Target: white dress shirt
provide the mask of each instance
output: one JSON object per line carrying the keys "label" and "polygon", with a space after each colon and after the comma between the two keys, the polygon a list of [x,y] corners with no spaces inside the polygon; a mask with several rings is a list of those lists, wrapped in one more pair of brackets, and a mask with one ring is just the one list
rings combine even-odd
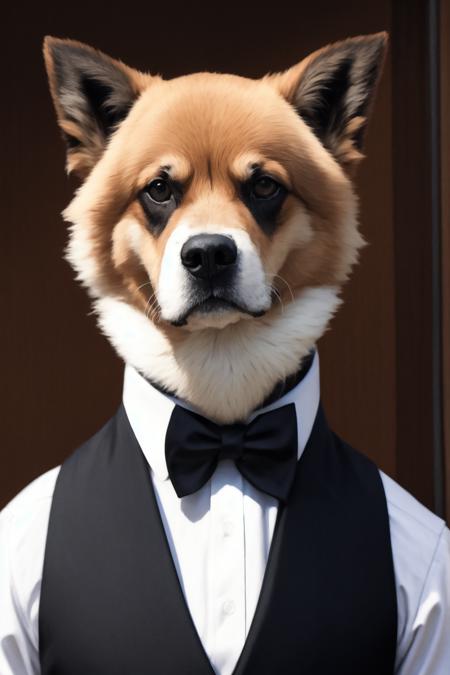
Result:
{"label": "white dress shirt", "polygon": [[[130,365],[125,365],[123,400],[128,419],[151,469],[151,475],[165,530],[183,591],[195,626],[215,672],[219,675],[231,675],[247,636],[259,596],[278,508],[278,501],[252,487],[237,470],[232,460],[222,460],[211,478],[197,493],[178,499],[168,476],[164,450],[165,433],[174,404],[188,405],[157,390]],[[442,520],[430,512],[390,478],[381,472],[388,505],[398,604],[398,636],[395,674],[400,675],[450,675],[450,533]],[[41,578],[50,506],[59,467],[55,467],[29,484],[0,513],[0,675],[35,675],[40,673],[38,645],[38,617]],[[298,425],[298,457],[303,452],[312,427],[319,402],[319,360],[317,350],[312,365],[304,380],[281,398],[251,414],[249,421],[258,414],[291,402],[295,402]]]}

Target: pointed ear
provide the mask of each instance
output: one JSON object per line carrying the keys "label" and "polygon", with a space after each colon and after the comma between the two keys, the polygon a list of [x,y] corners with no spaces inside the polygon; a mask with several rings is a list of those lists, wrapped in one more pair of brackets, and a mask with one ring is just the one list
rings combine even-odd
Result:
{"label": "pointed ear", "polygon": [[57,118],[67,145],[67,157],[66,168],[68,173],[73,171],[83,178],[88,174],[103,153],[108,138],[126,116],[142,90],[147,87],[154,78],[150,75],[139,72],[89,46],[74,40],[62,39],[46,36],[43,45],[44,58],[53,102],[56,110]]}
{"label": "pointed ear", "polygon": [[386,31],[374,34],[350,38],[330,44],[314,52],[301,61],[284,72],[267,74],[262,79],[276,87],[278,91],[295,109],[326,147],[345,168],[350,170],[363,156],[362,151],[365,131],[372,103],[384,62],[388,39]]}

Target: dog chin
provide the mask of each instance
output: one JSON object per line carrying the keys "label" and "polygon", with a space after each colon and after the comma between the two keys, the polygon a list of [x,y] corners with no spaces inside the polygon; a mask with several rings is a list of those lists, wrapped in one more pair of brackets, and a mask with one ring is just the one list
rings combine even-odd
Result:
{"label": "dog chin", "polygon": [[238,310],[216,310],[206,313],[195,311],[187,318],[184,327],[190,331],[195,331],[209,328],[222,329],[229,325],[237,322],[245,318],[252,318],[251,315],[242,312]]}
{"label": "dog chin", "polygon": [[220,329],[244,319],[254,318],[265,314],[267,310],[250,310],[231,302],[214,298],[215,299],[209,299],[189,309],[176,319],[170,321],[171,325],[182,327],[192,331],[208,328],[213,328]]}

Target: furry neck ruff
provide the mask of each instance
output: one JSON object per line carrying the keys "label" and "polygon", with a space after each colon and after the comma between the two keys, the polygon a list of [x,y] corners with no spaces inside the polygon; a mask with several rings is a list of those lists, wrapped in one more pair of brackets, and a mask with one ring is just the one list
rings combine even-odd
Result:
{"label": "furry neck ruff", "polygon": [[178,343],[171,342],[161,330],[139,311],[120,299],[109,297],[98,298],[94,303],[94,310],[97,314],[99,327],[108,338],[124,361],[139,370],[145,377],[190,403],[203,415],[223,424],[246,420],[252,411],[259,407],[278,382],[297,371],[305,358],[325,331],[331,318],[342,301],[338,296],[339,287],[322,287],[305,288],[298,297],[284,307],[276,307],[269,315],[256,319],[243,320],[220,329],[208,329],[186,333]]}

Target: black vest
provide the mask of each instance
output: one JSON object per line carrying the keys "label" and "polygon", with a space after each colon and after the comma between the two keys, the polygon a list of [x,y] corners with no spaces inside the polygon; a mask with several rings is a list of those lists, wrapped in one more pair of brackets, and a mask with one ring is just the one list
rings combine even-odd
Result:
{"label": "black vest", "polygon": [[[42,675],[213,675],[214,671],[203,648],[188,609],[169,548],[147,464],[121,403],[113,417],[63,463],[57,479],[52,503],[46,544],[39,614],[40,655]],[[298,463],[296,477],[287,505],[280,505],[260,596],[248,637],[233,675],[393,675],[397,632],[396,592],[386,499],[378,469],[368,458],[354,450],[329,429],[321,404],[307,445]]]}

